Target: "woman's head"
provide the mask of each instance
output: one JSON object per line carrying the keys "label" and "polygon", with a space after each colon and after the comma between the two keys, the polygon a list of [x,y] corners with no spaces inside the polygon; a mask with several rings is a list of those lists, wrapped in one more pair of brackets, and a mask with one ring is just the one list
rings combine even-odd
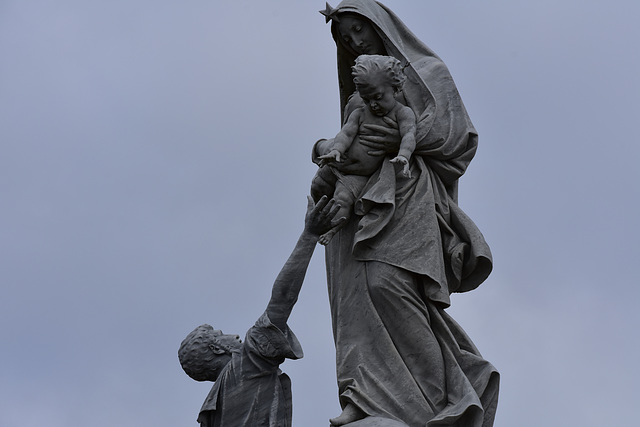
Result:
{"label": "woman's head", "polygon": [[[433,106],[433,95],[428,87],[430,83],[448,93],[449,89],[455,91],[455,86],[442,83],[449,81],[448,70],[434,52],[422,43],[390,9],[375,0],[344,0],[335,8],[329,5],[321,12],[331,24],[331,32],[337,47],[337,61],[340,96],[340,105],[344,120],[349,113],[346,109],[350,98],[356,90],[351,73],[356,58],[367,51],[367,53],[391,56],[399,60],[405,67],[404,71],[408,78],[403,91],[406,103],[420,117],[429,105]],[[445,101],[449,95],[443,93]]]}
{"label": "woman's head", "polygon": [[360,15],[353,13],[341,13],[334,18],[340,39],[343,44],[348,47],[358,55],[364,54],[375,55],[386,55],[386,50],[383,42],[372,23],[366,18]]}

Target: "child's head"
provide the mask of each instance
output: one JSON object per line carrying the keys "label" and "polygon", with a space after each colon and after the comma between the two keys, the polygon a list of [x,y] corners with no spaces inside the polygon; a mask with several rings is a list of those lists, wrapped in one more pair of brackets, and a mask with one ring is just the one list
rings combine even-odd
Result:
{"label": "child's head", "polygon": [[196,381],[215,381],[222,370],[231,359],[232,353],[238,351],[242,345],[238,335],[233,335],[223,334],[221,330],[215,330],[211,325],[203,324],[192,331],[182,342],[178,352],[178,356],[182,367],[187,374]]}
{"label": "child's head", "polygon": [[400,61],[393,57],[377,55],[360,55],[356,60],[354,67],[352,67],[352,73],[357,90],[365,103],[374,114],[378,116],[384,116],[394,107],[396,102],[395,95],[401,90],[405,77]]}

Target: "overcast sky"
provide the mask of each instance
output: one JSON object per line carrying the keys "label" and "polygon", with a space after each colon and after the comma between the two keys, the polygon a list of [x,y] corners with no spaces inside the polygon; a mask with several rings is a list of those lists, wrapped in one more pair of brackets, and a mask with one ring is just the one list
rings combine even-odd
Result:
{"label": "overcast sky", "polygon": [[[0,0],[0,426],[118,426],[197,427],[196,416],[211,385],[190,380],[179,367],[176,350],[184,336],[202,322],[243,335],[265,308],[273,281],[301,232],[309,184],[315,170],[309,155],[314,140],[335,135],[340,125],[334,42],[321,14],[325,1],[11,0]],[[640,145],[637,128],[640,121],[640,3],[635,0],[496,0],[472,2],[386,0],[386,4],[447,63],[480,136],[479,151],[460,184],[460,204],[482,230],[494,253],[495,271],[478,290],[454,296],[451,313],[502,375],[496,427],[582,426],[636,426],[640,376],[640,282],[637,271],[640,264]],[[339,411],[322,247],[318,247],[290,323],[304,347],[305,358],[282,365],[293,380],[294,427],[326,426]]]}

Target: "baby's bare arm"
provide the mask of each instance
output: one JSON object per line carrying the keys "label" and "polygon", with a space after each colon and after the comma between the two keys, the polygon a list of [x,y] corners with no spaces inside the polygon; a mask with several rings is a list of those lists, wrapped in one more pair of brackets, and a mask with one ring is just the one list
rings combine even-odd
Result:
{"label": "baby's bare arm", "polygon": [[344,154],[351,146],[357,134],[361,119],[361,115],[362,109],[358,109],[353,112],[334,139],[330,152],[318,158],[321,160],[320,166],[332,162],[344,162]]}
{"label": "baby's bare arm", "polygon": [[401,137],[401,141],[399,151],[397,156],[390,161],[393,163],[402,164],[403,169],[402,173],[406,178],[411,178],[411,173],[409,163],[410,158],[414,151],[416,146],[415,136],[416,128],[416,122],[415,115],[409,107],[403,106],[399,106],[396,112],[396,117]]}
{"label": "baby's bare arm", "polygon": [[333,149],[336,149],[343,154],[349,149],[358,132],[362,115],[362,109],[360,108],[352,113],[335,138]]}
{"label": "baby's bare arm", "polygon": [[400,133],[402,138],[398,155],[409,159],[413,153],[416,147],[415,132],[416,134],[416,119],[415,114],[411,108],[404,106],[398,109],[397,114],[396,113]]}

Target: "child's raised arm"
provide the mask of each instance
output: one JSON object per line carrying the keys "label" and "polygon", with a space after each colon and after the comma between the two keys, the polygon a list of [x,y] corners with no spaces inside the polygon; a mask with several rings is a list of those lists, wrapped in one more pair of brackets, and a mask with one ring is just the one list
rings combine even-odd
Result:
{"label": "child's raised arm", "polygon": [[323,196],[316,205],[309,196],[304,229],[292,253],[277,277],[273,285],[271,298],[266,309],[267,314],[272,323],[282,330],[286,329],[286,323],[297,300],[311,258],[318,240],[319,236],[333,228],[341,225],[345,220],[344,218],[335,218],[340,206],[336,204],[333,199],[328,200],[327,196]]}

